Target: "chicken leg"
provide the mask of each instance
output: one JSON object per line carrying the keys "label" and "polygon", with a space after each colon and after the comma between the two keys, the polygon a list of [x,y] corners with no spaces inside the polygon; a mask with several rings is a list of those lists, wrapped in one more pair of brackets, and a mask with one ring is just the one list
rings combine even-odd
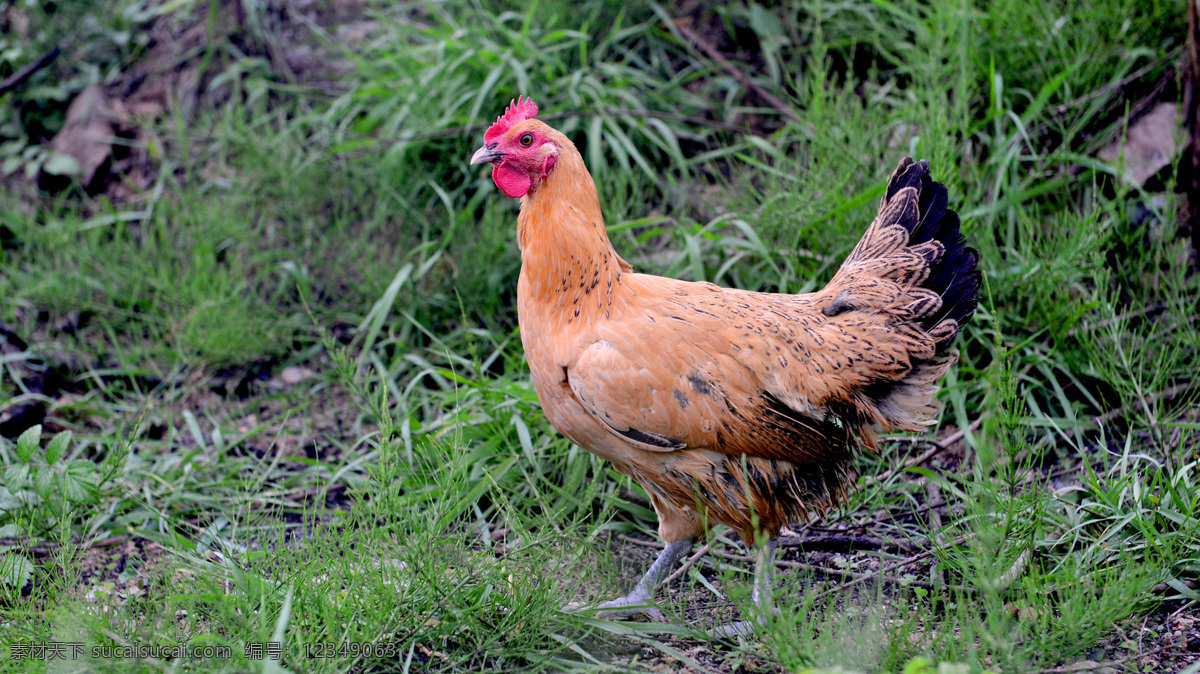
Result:
{"label": "chicken leg", "polygon": [[654,600],[658,587],[669,574],[671,570],[680,559],[691,551],[695,538],[683,538],[669,542],[631,592],[623,597],[599,604],[597,617],[606,619],[631,617],[640,614],[645,615],[655,622],[666,622],[665,617],[659,609],[651,604]]}
{"label": "chicken leg", "polygon": [[754,582],[751,596],[753,605],[751,609],[753,620],[744,620],[714,628],[709,634],[715,639],[731,639],[737,637],[749,637],[759,628],[765,627],[769,616],[777,611],[773,605],[773,585],[774,556],[778,543],[777,539],[773,539],[758,547]]}

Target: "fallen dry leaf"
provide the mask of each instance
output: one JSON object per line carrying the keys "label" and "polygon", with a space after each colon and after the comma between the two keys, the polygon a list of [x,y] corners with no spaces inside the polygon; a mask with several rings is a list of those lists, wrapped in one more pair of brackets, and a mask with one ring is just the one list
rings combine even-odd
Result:
{"label": "fallen dry leaf", "polygon": [[110,157],[111,145],[110,140],[114,135],[108,103],[102,89],[94,84],[85,88],[72,102],[68,109],[65,123],[49,144],[52,154],[64,155],[74,160],[78,170],[74,176],[85,189],[92,190],[100,169]]}
{"label": "fallen dry leaf", "polygon": [[1126,136],[1101,150],[1098,155],[1102,160],[1115,165],[1122,163],[1122,152],[1124,171],[1129,180],[1140,186],[1172,162],[1186,142],[1181,131],[1179,110],[1176,104],[1165,102],[1158,105],[1128,128]]}

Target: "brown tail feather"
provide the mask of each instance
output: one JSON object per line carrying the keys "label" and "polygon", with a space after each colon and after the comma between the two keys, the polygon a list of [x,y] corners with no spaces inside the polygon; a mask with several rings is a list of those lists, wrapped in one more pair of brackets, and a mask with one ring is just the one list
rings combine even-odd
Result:
{"label": "brown tail feather", "polygon": [[957,213],[948,208],[948,189],[930,179],[928,162],[903,158],[890,179],[877,216],[829,286],[838,290],[835,299],[823,310],[830,316],[854,307],[880,307],[901,321],[894,327],[902,333],[916,326],[935,341],[934,352],[912,353],[911,369],[899,379],[882,379],[861,390],[857,404],[885,430],[919,431],[937,411],[935,383],[958,358],[952,344],[961,326],[971,317],[977,305],[981,281],[977,251],[967,246]]}

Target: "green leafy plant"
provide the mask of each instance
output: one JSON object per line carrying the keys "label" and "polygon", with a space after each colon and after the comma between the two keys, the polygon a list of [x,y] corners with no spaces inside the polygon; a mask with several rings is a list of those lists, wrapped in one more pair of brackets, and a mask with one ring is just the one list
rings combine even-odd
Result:
{"label": "green leafy plant", "polygon": [[111,459],[99,464],[72,452],[73,432],[64,431],[53,436],[43,447],[41,442],[42,426],[36,425],[21,433],[13,447],[4,449],[9,455],[0,492],[0,536],[5,542],[0,546],[5,557],[0,578],[6,586],[19,590],[29,581],[33,567],[24,551],[48,537],[55,536],[71,538],[75,518],[86,517],[89,507],[99,503],[101,491],[107,487],[116,476],[119,468]]}

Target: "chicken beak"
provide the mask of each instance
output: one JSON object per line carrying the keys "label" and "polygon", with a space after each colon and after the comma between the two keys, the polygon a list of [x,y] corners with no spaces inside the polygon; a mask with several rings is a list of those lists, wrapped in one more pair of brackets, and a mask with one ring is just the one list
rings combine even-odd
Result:
{"label": "chicken beak", "polygon": [[494,143],[484,146],[475,152],[470,161],[471,165],[494,162],[499,160],[505,156],[505,153],[496,151],[497,143]]}

